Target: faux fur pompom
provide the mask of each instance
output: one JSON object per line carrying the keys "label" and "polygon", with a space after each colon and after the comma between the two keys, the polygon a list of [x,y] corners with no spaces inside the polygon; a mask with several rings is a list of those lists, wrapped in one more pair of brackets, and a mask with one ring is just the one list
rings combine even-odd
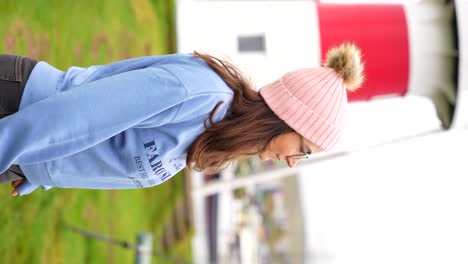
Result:
{"label": "faux fur pompom", "polygon": [[364,66],[361,60],[361,53],[360,49],[353,44],[348,43],[344,43],[339,46],[332,48],[327,52],[327,56],[325,64],[325,67],[333,68],[343,79],[346,86],[348,90],[353,91],[359,88],[362,84],[364,80],[363,71]]}

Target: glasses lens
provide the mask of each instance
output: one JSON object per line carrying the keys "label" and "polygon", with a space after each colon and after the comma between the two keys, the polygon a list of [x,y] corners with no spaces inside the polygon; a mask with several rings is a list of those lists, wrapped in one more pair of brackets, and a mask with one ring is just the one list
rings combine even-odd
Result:
{"label": "glasses lens", "polygon": [[310,159],[312,155],[310,154],[306,154],[302,156],[300,156],[300,160],[306,160]]}

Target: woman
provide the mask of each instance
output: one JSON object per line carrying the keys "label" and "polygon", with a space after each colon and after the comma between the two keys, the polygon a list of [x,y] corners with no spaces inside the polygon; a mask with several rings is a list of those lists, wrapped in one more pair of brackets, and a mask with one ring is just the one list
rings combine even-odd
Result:
{"label": "woman", "polygon": [[[13,182],[13,196],[18,194],[17,186],[27,179],[31,184],[69,188],[113,189],[150,187],[166,181],[187,165],[189,169],[218,171],[231,161],[250,155],[258,155],[262,160],[270,159],[285,160],[291,168],[312,153],[330,150],[340,138],[347,99],[346,89],[353,90],[361,85],[363,78],[360,52],[353,44],[344,44],[328,52],[325,67],[296,70],[255,92],[233,65],[205,54],[179,54],[136,58],[88,68],[71,67],[64,73],[44,62],[38,62],[22,57],[2,55],[0,59],[2,97],[1,101],[5,116],[0,121],[0,170],[3,178]],[[19,175],[19,179],[13,179],[12,175]]]}

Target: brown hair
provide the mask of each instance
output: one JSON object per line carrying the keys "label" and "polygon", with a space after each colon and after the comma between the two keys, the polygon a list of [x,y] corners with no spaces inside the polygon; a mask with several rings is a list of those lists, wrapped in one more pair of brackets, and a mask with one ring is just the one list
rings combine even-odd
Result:
{"label": "brown hair", "polygon": [[195,56],[204,60],[224,81],[234,91],[234,97],[230,107],[229,113],[222,121],[214,123],[212,119],[216,110],[222,101],[214,108],[205,124],[206,129],[192,144],[188,149],[187,158],[187,164],[189,169],[194,168],[201,171],[209,169],[212,172],[216,172],[222,169],[231,162],[246,156],[257,154],[266,149],[270,141],[281,134],[294,131],[284,121],[277,117],[267,105],[258,92],[254,90],[236,67],[229,63],[216,58],[210,55],[194,52]]}

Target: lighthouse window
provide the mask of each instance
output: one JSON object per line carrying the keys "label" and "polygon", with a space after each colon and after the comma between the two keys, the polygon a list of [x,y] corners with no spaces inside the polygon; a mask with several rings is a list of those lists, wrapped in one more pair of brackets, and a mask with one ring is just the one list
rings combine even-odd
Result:
{"label": "lighthouse window", "polygon": [[238,39],[238,51],[241,52],[265,52],[265,36],[263,35],[256,35],[252,36],[239,36]]}

